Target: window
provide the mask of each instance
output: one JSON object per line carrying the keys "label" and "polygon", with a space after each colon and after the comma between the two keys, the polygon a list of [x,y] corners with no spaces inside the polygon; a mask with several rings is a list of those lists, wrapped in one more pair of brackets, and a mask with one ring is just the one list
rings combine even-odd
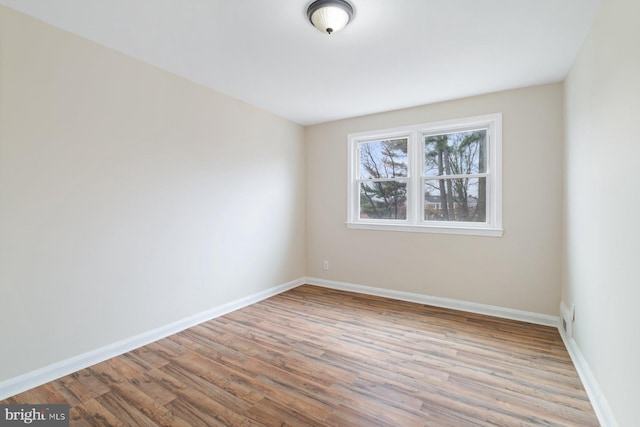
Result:
{"label": "window", "polygon": [[349,134],[349,195],[347,227],[352,228],[502,236],[501,207],[501,113],[489,115],[378,131]]}

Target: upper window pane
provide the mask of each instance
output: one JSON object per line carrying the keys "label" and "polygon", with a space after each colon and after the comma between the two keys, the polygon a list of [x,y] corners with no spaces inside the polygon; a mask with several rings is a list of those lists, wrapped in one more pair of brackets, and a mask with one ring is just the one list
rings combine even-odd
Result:
{"label": "upper window pane", "polygon": [[360,179],[369,179],[388,178],[407,177],[408,166],[407,159],[407,138],[395,139],[364,142],[360,143],[359,148],[359,175]]}
{"label": "upper window pane", "polygon": [[424,140],[425,168],[424,172],[426,176],[460,175],[485,173],[487,161],[487,133],[485,128],[481,130],[468,131],[430,135],[425,135]]}

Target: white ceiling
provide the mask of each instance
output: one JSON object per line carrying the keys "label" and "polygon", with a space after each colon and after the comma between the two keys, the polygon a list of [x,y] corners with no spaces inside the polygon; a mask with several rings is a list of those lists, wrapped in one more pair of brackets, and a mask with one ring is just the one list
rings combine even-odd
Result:
{"label": "white ceiling", "polygon": [[520,87],[561,81],[566,75],[596,15],[602,0],[350,0],[355,10],[355,18],[344,30],[331,36],[320,33],[307,22],[306,9],[311,0],[0,0],[4,4],[49,23],[301,124],[305,125]]}

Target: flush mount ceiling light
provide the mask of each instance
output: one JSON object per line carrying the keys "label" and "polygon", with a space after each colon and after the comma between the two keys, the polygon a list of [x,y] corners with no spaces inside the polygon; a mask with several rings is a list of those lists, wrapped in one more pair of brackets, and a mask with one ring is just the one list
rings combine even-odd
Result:
{"label": "flush mount ceiling light", "polygon": [[343,0],[316,0],[307,8],[307,15],[311,23],[320,31],[324,33],[331,34],[340,30],[348,24],[352,18],[353,14],[353,9],[350,4]]}

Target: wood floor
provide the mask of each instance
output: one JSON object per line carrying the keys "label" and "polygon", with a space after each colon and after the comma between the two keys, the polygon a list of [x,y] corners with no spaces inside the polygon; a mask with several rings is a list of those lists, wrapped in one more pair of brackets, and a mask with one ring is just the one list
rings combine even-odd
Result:
{"label": "wood floor", "polygon": [[598,426],[596,417],[557,331],[553,328],[305,285],[8,399],[0,403],[69,403],[72,426],[307,426]]}

